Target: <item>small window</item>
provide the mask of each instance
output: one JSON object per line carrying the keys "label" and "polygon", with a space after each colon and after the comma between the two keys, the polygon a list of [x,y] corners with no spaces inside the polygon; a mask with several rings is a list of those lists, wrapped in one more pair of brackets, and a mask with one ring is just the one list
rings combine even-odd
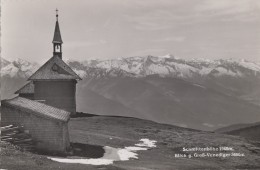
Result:
{"label": "small window", "polygon": [[54,71],[58,71],[58,67],[55,63],[52,67],[53,72]]}

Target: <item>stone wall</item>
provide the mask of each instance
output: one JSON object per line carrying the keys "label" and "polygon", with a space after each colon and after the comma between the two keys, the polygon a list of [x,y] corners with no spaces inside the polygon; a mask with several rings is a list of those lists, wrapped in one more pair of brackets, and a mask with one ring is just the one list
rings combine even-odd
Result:
{"label": "stone wall", "polygon": [[68,123],[45,117],[38,116],[37,114],[33,114],[17,108],[10,106],[6,106],[6,105],[2,103],[1,110],[1,124],[4,125],[9,125],[11,124],[19,126],[23,126],[25,130],[31,134],[32,138],[36,143],[36,147],[37,149],[45,152],[58,153],[64,153],[69,147],[69,142]]}

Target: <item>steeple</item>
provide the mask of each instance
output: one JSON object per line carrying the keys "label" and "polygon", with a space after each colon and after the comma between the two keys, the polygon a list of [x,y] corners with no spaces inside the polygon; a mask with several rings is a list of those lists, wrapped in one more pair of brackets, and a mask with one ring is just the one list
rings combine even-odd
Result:
{"label": "steeple", "polygon": [[53,54],[54,56],[57,55],[62,59],[62,45],[63,41],[62,40],[60,31],[59,27],[58,16],[58,9],[56,9],[56,22],[54,34],[53,41],[52,40],[53,46]]}

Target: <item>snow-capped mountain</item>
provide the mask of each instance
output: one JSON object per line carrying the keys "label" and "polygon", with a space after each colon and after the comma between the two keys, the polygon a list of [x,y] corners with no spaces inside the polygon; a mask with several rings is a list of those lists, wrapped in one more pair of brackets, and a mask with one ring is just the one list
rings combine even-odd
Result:
{"label": "snow-capped mountain", "polygon": [[[227,60],[215,60],[211,61],[206,59],[200,59],[186,60],[175,57],[171,55],[166,55],[164,56],[157,56],[135,57],[121,58],[117,59],[105,60],[91,60],[80,63],[76,61],[68,60],[67,63],[72,66],[74,70],[82,76],[85,77],[96,75],[95,76],[101,77],[105,75],[116,76],[122,76],[143,77],[151,75],[158,75],[162,77],[171,77],[189,79],[195,76],[199,76],[203,77],[208,76],[215,76],[213,77],[224,76],[240,77],[251,76],[260,76],[260,64],[243,60],[238,61],[229,59]],[[95,74],[93,72],[97,73],[97,72],[101,75]]]}
{"label": "snow-capped mountain", "polygon": [[6,66],[11,63],[9,62],[11,61],[8,61],[0,57],[1,68]]}
{"label": "snow-capped mountain", "polygon": [[1,76],[16,77],[22,78],[26,78],[33,74],[39,67],[39,64],[35,63],[32,63],[22,59],[17,59],[13,61],[9,61],[5,59],[1,58]]}
{"label": "snow-capped mountain", "polygon": [[235,96],[255,104],[260,105],[260,64],[258,63],[244,60],[224,59],[215,60],[203,59],[196,59],[186,60],[170,55],[163,56],[148,56],[142,57],[142,56],[104,60],[89,60],[82,62],[68,60],[67,62],[74,70],[77,73],[83,78],[88,79],[99,79],[122,78],[143,78],[156,75],[162,78],[176,78],[185,80],[202,87],[213,89],[220,92],[228,95]]}
{"label": "snow-capped mountain", "polygon": [[[102,77],[106,76],[115,77],[143,77],[151,75],[158,75],[162,77],[171,77],[187,79],[200,76],[201,77],[212,76],[217,77],[221,76],[242,77],[252,76],[255,77],[260,77],[260,65],[259,63],[242,60],[238,61],[229,59],[225,60],[219,60],[197,59],[186,60],[175,57],[171,55],[166,55],[164,56],[148,56],[142,57],[142,56],[104,60],[88,60],[81,62],[70,60],[65,61],[73,68],[73,70],[77,73],[83,78],[86,77]],[[9,61],[5,59],[1,58],[1,76],[8,76],[12,77],[16,76],[23,77],[27,77],[31,75],[38,67],[39,69],[39,64],[29,62],[21,59],[17,59],[13,61]]]}

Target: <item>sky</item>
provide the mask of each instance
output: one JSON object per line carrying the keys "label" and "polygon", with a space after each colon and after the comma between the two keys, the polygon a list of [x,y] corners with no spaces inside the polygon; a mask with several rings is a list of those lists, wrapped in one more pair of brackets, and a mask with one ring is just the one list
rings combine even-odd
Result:
{"label": "sky", "polygon": [[260,0],[1,0],[1,56],[6,59],[12,60],[17,58],[40,63],[47,61],[52,55],[52,42],[56,18],[55,17],[55,9],[59,8],[59,21],[61,33],[63,41],[63,58],[72,60],[105,59],[134,56],[159,55],[171,54],[184,59],[199,58],[216,59],[225,58],[244,59],[254,61],[260,61]]}

